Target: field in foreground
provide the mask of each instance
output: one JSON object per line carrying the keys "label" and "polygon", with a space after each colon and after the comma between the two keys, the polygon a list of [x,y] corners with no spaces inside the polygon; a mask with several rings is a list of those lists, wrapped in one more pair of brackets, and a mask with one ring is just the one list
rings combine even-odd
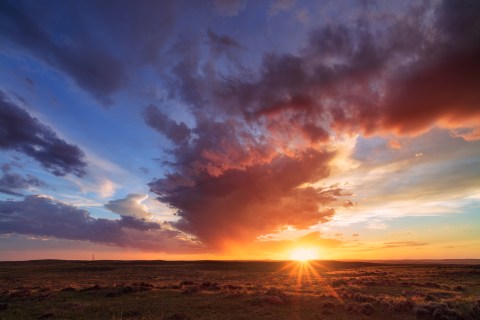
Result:
{"label": "field in foreground", "polygon": [[22,262],[0,262],[0,319],[243,319],[437,319],[441,320],[460,319],[480,319],[480,265],[394,265],[350,262],[318,261],[307,264],[295,262],[230,262],[208,261],[185,262],[149,261],[67,261],[43,260]]}

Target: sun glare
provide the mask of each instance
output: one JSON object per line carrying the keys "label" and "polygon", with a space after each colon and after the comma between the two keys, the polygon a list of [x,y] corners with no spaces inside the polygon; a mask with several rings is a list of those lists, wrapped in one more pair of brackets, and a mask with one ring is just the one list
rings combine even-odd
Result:
{"label": "sun glare", "polygon": [[290,255],[290,259],[292,260],[301,261],[306,261],[313,260],[318,258],[317,252],[315,249],[311,248],[300,248],[293,250]]}

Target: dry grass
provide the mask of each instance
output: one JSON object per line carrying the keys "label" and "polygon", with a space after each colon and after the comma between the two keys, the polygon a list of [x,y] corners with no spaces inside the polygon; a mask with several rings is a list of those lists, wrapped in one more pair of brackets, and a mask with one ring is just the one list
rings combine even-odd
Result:
{"label": "dry grass", "polygon": [[93,262],[75,261],[33,261],[29,262],[0,262],[0,319],[249,319],[423,319],[427,320],[480,319],[480,266],[442,265],[388,265],[336,262],[320,262],[311,265],[316,272],[304,273],[300,278],[286,262],[227,262],[97,261]]}

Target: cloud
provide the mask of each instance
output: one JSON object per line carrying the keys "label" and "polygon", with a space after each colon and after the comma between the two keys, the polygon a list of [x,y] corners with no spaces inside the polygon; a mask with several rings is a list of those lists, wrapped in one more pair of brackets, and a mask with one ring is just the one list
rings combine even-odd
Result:
{"label": "cloud", "polygon": [[30,187],[43,187],[47,186],[46,183],[34,176],[28,174],[24,177],[18,174],[11,172],[11,166],[8,164],[4,164],[1,168],[3,174],[0,178],[0,192],[16,196],[22,196],[22,194],[16,191],[32,188]]}
{"label": "cloud", "polygon": [[58,176],[63,176],[70,173],[80,177],[86,173],[84,168],[88,165],[84,162],[84,154],[82,150],[75,145],[70,144],[59,138],[55,132],[49,127],[43,124],[8,98],[4,93],[0,91],[0,149],[7,150],[13,150],[29,156],[40,163],[46,170]]}
{"label": "cloud", "polygon": [[[354,27],[343,24],[322,26],[312,31],[308,42],[299,54],[284,54],[272,53],[265,55],[259,77],[241,78],[227,87],[225,95],[237,105],[244,107],[250,116],[265,122],[268,127],[276,130],[312,133],[316,130],[343,132],[362,132],[369,135],[392,133],[402,135],[413,135],[427,131],[435,125],[450,127],[478,125],[480,120],[479,99],[475,85],[479,80],[479,32],[464,32],[461,28],[477,30],[476,24],[480,16],[480,5],[466,1],[444,1],[438,8],[421,5],[413,6],[406,12],[389,21],[382,21],[383,30],[379,30],[364,16],[360,15]],[[431,13],[435,13],[433,26],[427,22]]]}
{"label": "cloud", "polygon": [[[127,84],[136,67],[143,64],[155,65],[161,62],[161,49],[171,33],[175,20],[175,1],[143,1],[141,5],[133,5],[128,2],[106,1],[85,1],[77,3],[55,3],[54,10],[52,5],[41,5],[37,3],[22,3],[3,1],[0,6],[0,16],[2,20],[2,27],[0,31],[0,39],[6,43],[11,43],[15,49],[34,57],[69,76],[81,88],[88,92],[106,107],[113,104],[112,95]],[[56,15],[69,16],[68,22],[59,23],[58,19],[53,19],[52,10]],[[91,23],[95,18],[96,24]],[[110,44],[115,43],[114,49]]]}
{"label": "cloud", "polygon": [[[170,164],[174,172],[150,183],[151,191],[158,194],[160,200],[177,209],[181,219],[176,225],[181,229],[194,234],[209,244],[230,240],[247,240],[289,224],[302,228],[326,220],[335,214],[332,206],[339,205],[334,197],[323,199],[321,190],[300,186],[327,178],[334,149],[334,136],[361,132],[366,135],[404,134],[413,135],[428,130],[435,125],[451,125],[450,119],[469,121],[480,114],[472,84],[478,82],[475,61],[465,58],[476,53],[475,36],[465,37],[457,47],[449,40],[459,32],[447,26],[444,15],[457,15],[460,8],[444,9],[448,1],[437,8],[426,5],[415,5],[389,21],[380,17],[383,28],[377,29],[362,12],[353,24],[324,25],[312,31],[305,46],[297,54],[265,53],[258,73],[224,76],[210,64],[203,62],[195,44],[175,52],[185,57],[172,67],[176,85],[172,94],[190,107],[195,120],[189,140],[173,137],[180,125],[159,115],[158,125],[148,124],[181,144],[172,151],[173,160]],[[445,36],[431,37],[431,25],[424,22],[434,13],[435,29]],[[449,87],[447,75],[453,75],[461,84]],[[209,41],[221,39],[211,33]],[[475,25],[475,19],[468,19],[465,23]],[[228,38],[228,44],[238,43],[232,38]],[[323,210],[318,207],[322,202],[327,205]],[[298,168],[317,168],[303,171]],[[347,207],[354,202],[343,202]]]}
{"label": "cloud", "polygon": [[125,198],[110,201],[104,206],[108,209],[124,217],[134,217],[138,219],[147,219],[151,216],[146,205],[141,203],[149,197],[145,194],[130,194]]}
{"label": "cloud", "polygon": [[353,209],[348,207],[337,211],[331,223],[335,225],[347,225],[355,223],[359,226],[378,227],[384,228],[396,218],[410,216],[436,216],[462,212],[474,198],[480,182],[480,174],[474,168],[479,167],[480,145],[478,141],[468,142],[461,138],[452,137],[449,130],[435,129],[416,138],[405,138],[401,139],[402,149],[391,149],[388,145],[388,140],[376,138],[367,139],[359,138],[352,156],[359,164],[353,168],[345,168],[321,183],[328,184],[340,184],[344,190],[355,194],[349,197],[356,204]]}
{"label": "cloud", "polygon": [[159,199],[177,209],[177,214],[181,219],[174,225],[179,229],[196,235],[199,239],[212,246],[222,247],[225,243],[244,242],[253,242],[257,236],[277,230],[286,225],[302,228],[321,222],[327,221],[335,212],[330,206],[342,192],[336,189],[301,187],[300,184],[317,181],[328,175],[327,163],[333,155],[311,150],[293,157],[279,157],[268,163],[250,166],[242,169],[229,169],[216,176],[205,173],[189,177],[189,183],[185,183],[176,175],[169,175],[165,178],[156,180],[150,183],[151,190],[159,195]]}
{"label": "cloud", "polygon": [[212,0],[215,11],[220,15],[225,16],[234,16],[238,14],[243,9],[245,5],[244,0]]}
{"label": "cloud", "polygon": [[416,247],[428,245],[428,243],[418,242],[410,241],[406,241],[408,242],[386,242],[382,248],[386,248],[411,247]]}
{"label": "cloud", "polygon": [[130,247],[144,250],[177,252],[194,251],[199,248],[197,243],[186,237],[179,232],[172,229],[166,225],[154,222],[148,222],[129,216],[122,216],[121,219],[113,220],[92,217],[87,211],[44,196],[30,195],[19,201],[0,201],[0,234],[14,233],[32,236],[54,237],[63,239],[87,241],[122,247]]}
{"label": "cloud", "polygon": [[162,134],[173,142],[179,144],[190,136],[190,130],[184,122],[178,123],[172,120],[167,116],[157,107],[153,105],[149,105],[145,110],[143,116],[147,124],[154,129]]}
{"label": "cloud", "polygon": [[[255,70],[238,67],[238,60],[230,61],[234,68],[212,64],[212,56],[204,56],[201,44],[194,42],[177,46],[172,49],[178,56],[171,68],[171,77],[168,81],[171,99],[179,99],[191,112],[193,118],[186,133],[177,137],[181,125],[163,115],[160,109],[151,109],[152,113],[159,115],[158,126],[146,119],[148,124],[178,144],[171,149],[171,161],[164,163],[172,170],[164,177],[150,182],[151,191],[159,195],[159,200],[176,209],[180,219],[176,226],[182,230],[194,234],[210,246],[229,242],[246,242],[287,225],[304,228],[331,218],[339,211],[352,207],[353,201],[338,201],[338,195],[346,194],[337,186],[337,193],[324,198],[327,188],[317,183],[328,176],[340,148],[338,141],[347,136],[381,136],[390,138],[391,153],[409,150],[408,146],[399,143],[401,138],[418,136],[437,127],[474,129],[480,121],[479,97],[475,85],[479,80],[478,60],[480,34],[464,30],[478,30],[476,25],[480,18],[480,6],[473,2],[447,1],[413,4],[402,12],[373,16],[367,11],[358,11],[353,20],[320,25],[309,33],[305,44],[296,52],[267,52]],[[206,41],[227,44],[232,48],[239,42],[231,37],[223,39],[212,32]],[[375,220],[370,223],[370,227],[385,227],[384,222]],[[409,185],[405,179],[405,185],[397,186],[394,191],[405,191]]]}
{"label": "cloud", "polygon": [[226,35],[219,35],[212,31],[208,29],[207,35],[209,44],[211,49],[215,56],[219,56],[220,54],[225,53],[233,61],[233,53],[237,51],[242,48],[240,44],[233,38]]}
{"label": "cloud", "polygon": [[456,137],[460,137],[464,139],[466,141],[473,141],[480,140],[480,127],[476,127],[478,128],[474,128],[465,130],[456,129],[458,130],[451,130],[451,132],[452,136]]}
{"label": "cloud", "polygon": [[[2,2],[2,18],[4,22],[1,36],[21,47],[54,67],[61,69],[72,77],[78,85],[91,93],[106,104],[112,103],[106,96],[118,89],[126,76],[125,71],[120,61],[106,51],[103,45],[86,35],[80,35],[68,41],[55,41],[46,28],[48,16],[43,10],[34,5],[29,7],[19,4],[13,5],[10,1]],[[71,13],[73,19],[78,19],[78,14]]]}
{"label": "cloud", "polygon": [[102,198],[105,198],[110,197],[114,194],[116,190],[119,186],[115,183],[110,180],[106,179],[105,179],[101,181],[97,181],[97,186],[99,186],[98,193]]}
{"label": "cloud", "polygon": [[296,0],[273,0],[270,4],[268,11],[268,15],[274,16],[278,14],[278,13],[282,11],[286,11],[292,8],[295,4]]}

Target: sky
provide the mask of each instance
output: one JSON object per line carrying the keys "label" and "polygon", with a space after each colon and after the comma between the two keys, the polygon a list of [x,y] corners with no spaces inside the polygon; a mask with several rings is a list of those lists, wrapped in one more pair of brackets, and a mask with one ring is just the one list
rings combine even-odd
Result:
{"label": "sky", "polygon": [[0,2],[0,260],[59,259],[181,259],[288,259],[296,249],[314,250],[318,259],[419,259],[480,258],[480,1],[473,0],[391,1],[356,0],[327,1],[277,0],[48,1],[4,0]]}

